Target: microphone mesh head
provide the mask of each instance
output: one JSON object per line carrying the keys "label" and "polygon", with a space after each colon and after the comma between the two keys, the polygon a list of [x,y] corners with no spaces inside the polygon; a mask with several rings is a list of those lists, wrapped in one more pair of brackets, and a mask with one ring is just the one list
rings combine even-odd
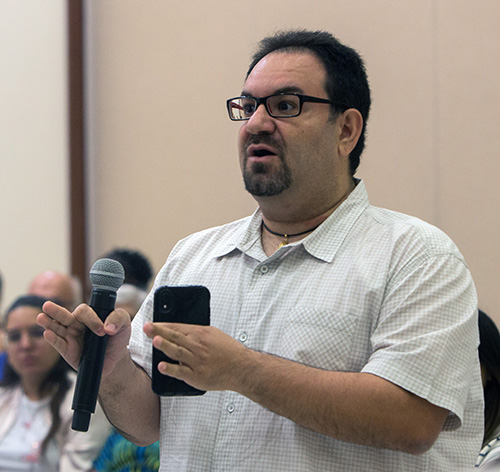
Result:
{"label": "microphone mesh head", "polygon": [[104,258],[96,261],[93,265],[90,271],[89,278],[93,288],[116,292],[123,282],[125,277],[125,273],[122,265],[117,261],[110,259]]}

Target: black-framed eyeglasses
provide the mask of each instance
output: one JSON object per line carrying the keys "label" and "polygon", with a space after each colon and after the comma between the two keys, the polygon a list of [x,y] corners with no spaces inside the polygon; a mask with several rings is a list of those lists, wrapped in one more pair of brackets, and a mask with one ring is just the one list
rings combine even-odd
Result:
{"label": "black-framed eyeglasses", "polygon": [[227,100],[227,108],[230,119],[236,121],[249,120],[262,103],[271,117],[280,118],[289,118],[299,116],[302,110],[302,106],[304,102],[309,102],[329,104],[345,108],[349,108],[347,105],[329,100],[310,96],[293,93],[282,93],[261,97],[243,96],[232,98]]}

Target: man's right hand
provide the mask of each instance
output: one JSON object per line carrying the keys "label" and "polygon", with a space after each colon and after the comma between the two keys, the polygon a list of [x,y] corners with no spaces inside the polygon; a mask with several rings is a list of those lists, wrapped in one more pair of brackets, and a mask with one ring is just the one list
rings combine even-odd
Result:
{"label": "man's right hand", "polygon": [[124,309],[118,309],[111,312],[104,323],[98,316],[91,307],[85,304],[78,306],[73,313],[50,301],[43,304],[43,312],[38,315],[37,320],[38,324],[45,328],[44,337],[47,342],[52,345],[73,368],[78,371],[86,326],[99,336],[110,335],[103,367],[103,377],[111,373],[116,365],[124,356],[128,355],[127,346],[129,342],[131,330],[131,317]]}

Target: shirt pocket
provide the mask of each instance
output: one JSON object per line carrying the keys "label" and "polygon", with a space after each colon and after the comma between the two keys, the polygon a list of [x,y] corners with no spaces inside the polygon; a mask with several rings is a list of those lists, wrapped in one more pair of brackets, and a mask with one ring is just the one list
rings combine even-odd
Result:
{"label": "shirt pocket", "polygon": [[329,309],[295,307],[290,312],[286,322],[281,344],[279,356],[310,366],[333,371],[347,371],[352,361],[351,353],[357,318],[352,315],[333,311]]}

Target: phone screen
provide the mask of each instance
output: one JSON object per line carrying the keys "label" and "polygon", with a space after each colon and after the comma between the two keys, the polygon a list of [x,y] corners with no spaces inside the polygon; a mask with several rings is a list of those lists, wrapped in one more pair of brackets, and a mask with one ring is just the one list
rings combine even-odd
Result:
{"label": "phone screen", "polygon": [[[167,286],[159,287],[155,292],[153,322],[169,322],[202,325],[210,325],[210,292],[206,287],[198,285],[190,286]],[[178,363],[171,359],[161,351],[153,347],[152,388],[157,395],[170,396],[202,395],[206,391],[199,390],[182,381],[160,373],[157,368],[158,363],[162,361],[173,363]]]}

